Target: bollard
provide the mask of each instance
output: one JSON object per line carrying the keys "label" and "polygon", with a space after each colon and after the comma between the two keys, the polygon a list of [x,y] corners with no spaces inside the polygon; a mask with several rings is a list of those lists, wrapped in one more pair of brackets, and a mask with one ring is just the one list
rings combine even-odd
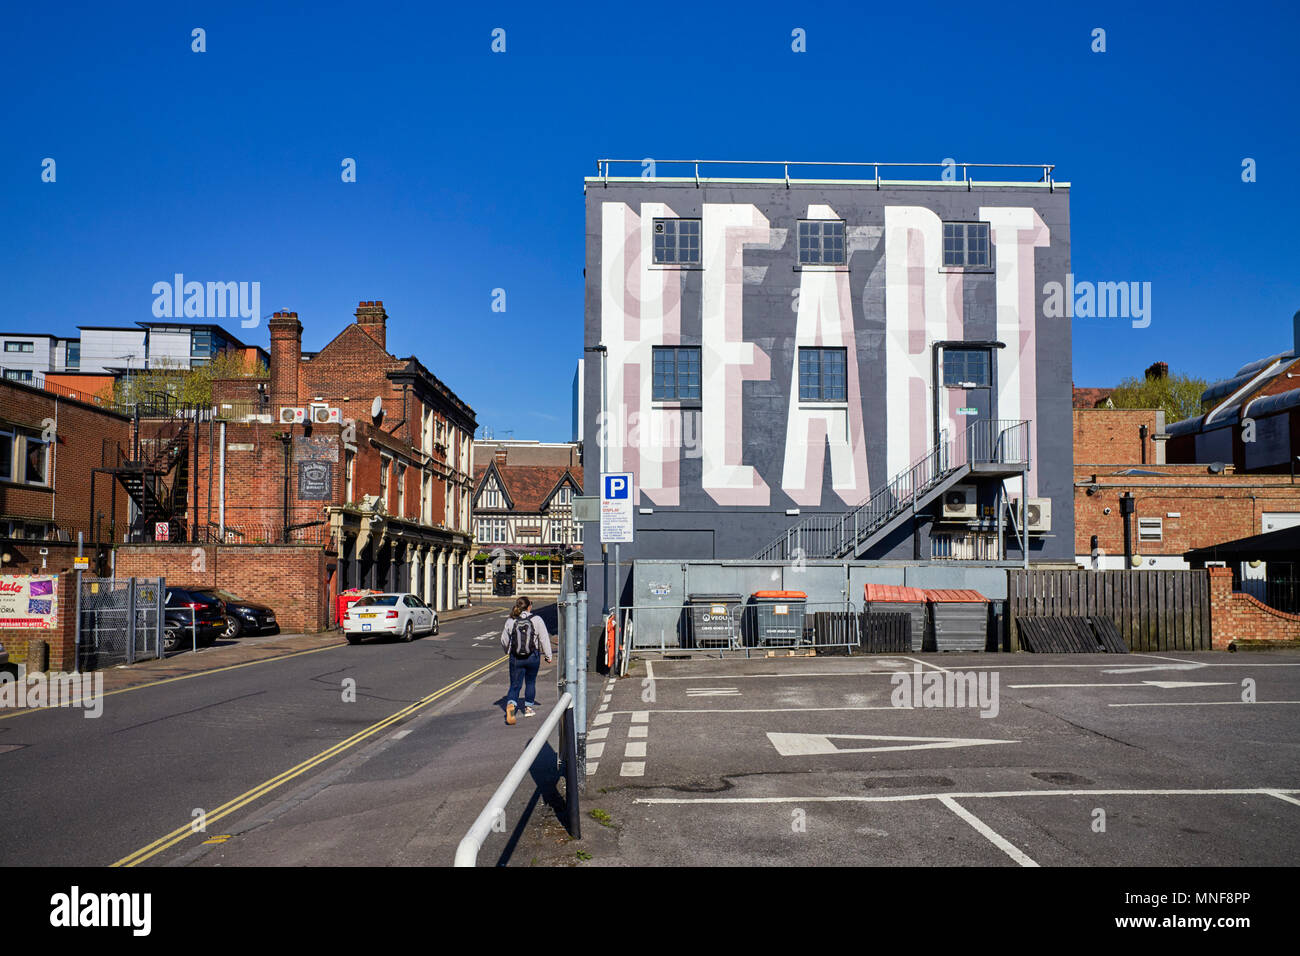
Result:
{"label": "bollard", "polygon": [[580,790],[583,784],[583,775],[577,754],[574,713],[574,708],[571,702],[564,712],[562,720],[564,746],[564,757],[566,780],[566,808],[568,812],[568,825],[569,835],[574,839],[581,839],[580,800]]}
{"label": "bollard", "polygon": [[49,670],[49,646],[46,641],[39,639],[28,640],[26,654],[26,663],[27,673],[42,673]]}

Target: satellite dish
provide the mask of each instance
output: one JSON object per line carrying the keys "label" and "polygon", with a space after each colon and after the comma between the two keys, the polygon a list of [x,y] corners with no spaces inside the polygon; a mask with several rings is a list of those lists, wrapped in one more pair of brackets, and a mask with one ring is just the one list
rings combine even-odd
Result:
{"label": "satellite dish", "polygon": [[371,416],[376,426],[382,421],[383,415],[383,408],[382,397],[377,395],[373,400],[371,406]]}

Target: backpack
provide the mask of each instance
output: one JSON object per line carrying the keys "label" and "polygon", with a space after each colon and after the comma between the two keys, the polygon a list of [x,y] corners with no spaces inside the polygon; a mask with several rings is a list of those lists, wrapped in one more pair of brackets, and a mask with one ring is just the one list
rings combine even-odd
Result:
{"label": "backpack", "polygon": [[532,655],[537,648],[536,630],[530,619],[530,616],[520,616],[515,622],[510,642],[510,648],[511,656],[517,659],[526,659]]}

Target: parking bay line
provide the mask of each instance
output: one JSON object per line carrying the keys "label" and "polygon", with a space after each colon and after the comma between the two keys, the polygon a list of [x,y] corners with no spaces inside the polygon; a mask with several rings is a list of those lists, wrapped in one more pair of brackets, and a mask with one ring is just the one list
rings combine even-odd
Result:
{"label": "parking bay line", "polygon": [[[290,781],[378,733],[416,713],[455,690],[472,682],[508,659],[503,656],[465,675],[312,757],[233,798],[206,815],[206,822],[211,823],[223,818]],[[166,835],[114,863],[113,867],[134,867],[193,835],[192,823],[187,822]]]}
{"label": "parking bay line", "polygon": [[1254,706],[1271,704],[1278,705],[1291,705],[1300,704],[1300,700],[1258,701],[1249,702],[1238,700],[1231,700],[1227,701],[1181,702],[1154,702],[1114,703],[1108,704],[1109,707],[1144,707],[1167,706],[1224,706],[1228,705],[1249,706]]}
{"label": "parking bay line", "polygon": [[948,795],[938,798],[941,803],[1023,867],[1037,867],[1038,864],[1017,847],[1008,841],[977,817],[964,808]]}
{"label": "parking bay line", "polygon": [[775,804],[804,802],[815,803],[869,803],[914,802],[946,798],[966,800],[1048,796],[1199,796],[1266,795],[1282,799],[1287,795],[1300,794],[1300,789],[1262,788],[1224,788],[1220,789],[1110,789],[1088,790],[1084,789],[935,793],[864,796],[857,795],[799,796],[671,798],[645,797],[635,798],[633,802],[638,804],[675,805],[708,804]]}

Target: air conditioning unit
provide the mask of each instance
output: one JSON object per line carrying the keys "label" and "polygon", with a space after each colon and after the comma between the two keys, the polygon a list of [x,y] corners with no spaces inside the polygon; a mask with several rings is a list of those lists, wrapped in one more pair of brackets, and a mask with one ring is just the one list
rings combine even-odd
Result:
{"label": "air conditioning unit", "polygon": [[306,419],[306,410],[301,407],[295,407],[285,406],[280,408],[279,413],[279,422],[282,424],[290,424],[303,423]]}
{"label": "air conditioning unit", "polygon": [[316,424],[341,423],[341,409],[333,408],[323,404],[314,404],[310,406],[310,417],[312,422]]}
{"label": "air conditioning unit", "polygon": [[978,518],[977,497],[976,486],[957,484],[944,493],[943,500],[942,516],[946,519],[974,519]]}
{"label": "air conditioning unit", "polygon": [[[1041,498],[1030,498],[1027,503],[1025,518],[1026,530],[1033,532],[1047,532],[1051,530],[1051,499]],[[1020,512],[1020,499],[1014,498],[1010,501],[1018,521]]]}

